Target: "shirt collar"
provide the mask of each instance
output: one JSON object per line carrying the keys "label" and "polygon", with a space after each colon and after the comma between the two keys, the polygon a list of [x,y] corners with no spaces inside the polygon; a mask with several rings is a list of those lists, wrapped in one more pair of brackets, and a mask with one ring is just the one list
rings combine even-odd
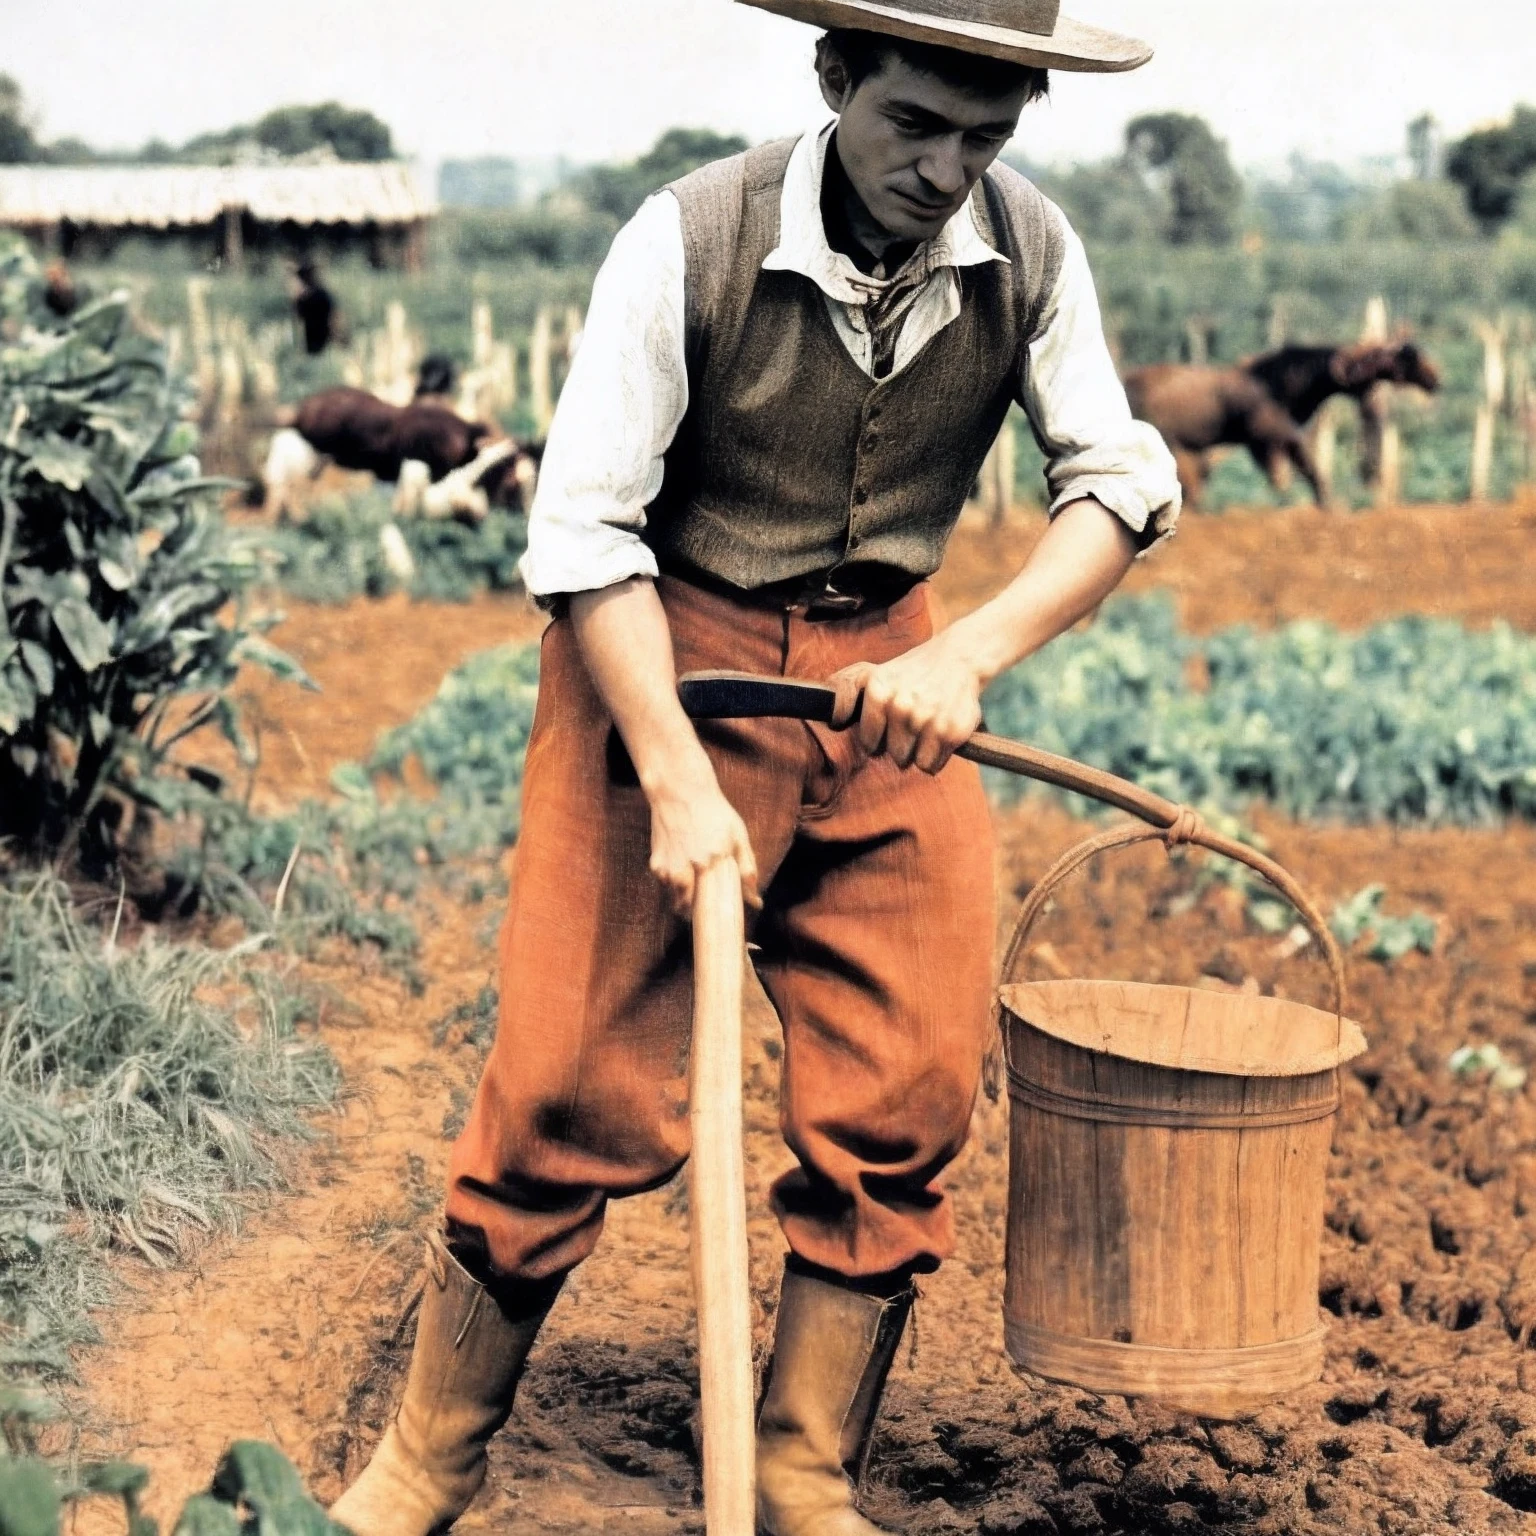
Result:
{"label": "shirt collar", "polygon": [[[836,124],[835,118],[803,136],[790,155],[781,195],[779,243],[763,262],[764,269],[794,271],[809,278],[833,300],[862,307],[886,288],[890,282],[866,275],[847,256],[830,248],[821,212],[821,194],[827,150]],[[958,268],[993,261],[1007,263],[1008,258],[984,241],[976,223],[970,198],[934,238],[918,247],[902,273],[926,277],[943,268]]]}

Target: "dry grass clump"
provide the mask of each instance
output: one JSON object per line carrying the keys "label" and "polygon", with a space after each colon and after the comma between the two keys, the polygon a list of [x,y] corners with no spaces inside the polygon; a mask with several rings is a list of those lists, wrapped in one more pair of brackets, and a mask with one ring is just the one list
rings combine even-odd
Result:
{"label": "dry grass clump", "polygon": [[280,1139],[305,1134],[304,1112],[330,1100],[338,1086],[335,1064],[321,1045],[299,1033],[301,1004],[264,969],[251,965],[260,937],[224,951],[168,942],[148,931],[133,945],[118,944],[115,928],[94,929],[82,920],[62,884],[42,873],[0,884],[0,1370],[57,1375],[68,1370],[67,1347],[91,1333],[85,1310],[109,1291],[104,1260],[109,1248],[129,1249],[161,1267],[183,1254],[188,1238],[233,1220],[245,1194],[281,1183]]}

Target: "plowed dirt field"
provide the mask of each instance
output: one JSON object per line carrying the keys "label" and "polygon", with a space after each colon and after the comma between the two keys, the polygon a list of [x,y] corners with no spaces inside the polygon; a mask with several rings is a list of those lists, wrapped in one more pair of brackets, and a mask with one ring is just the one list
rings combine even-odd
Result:
{"label": "plowed dirt field", "polygon": [[[962,1230],[958,1258],[925,1285],[913,1349],[898,1363],[866,1493],[870,1511],[897,1531],[1025,1536],[1199,1531],[1431,1533],[1536,1530],[1536,1102],[1448,1071],[1454,1048],[1490,1040],[1522,1066],[1536,1063],[1536,828],[1414,832],[1296,825],[1258,815],[1273,852],[1327,905],[1373,880],[1387,884],[1395,910],[1421,909],[1441,919],[1436,953],[1350,967],[1352,1007],[1372,1046],[1348,1074],[1330,1178],[1321,1298],[1332,1323],[1323,1382],[1239,1425],[1218,1425],[1019,1377],[1002,1350],[1001,1304],[1007,1132],[1005,1106],[981,1103],[971,1146],[951,1174]],[[409,1345],[400,1322],[489,1027],[476,999],[490,979],[496,908],[432,899],[422,910],[424,994],[349,950],[309,969],[330,1000],[319,1026],[345,1067],[349,1092],[314,1148],[294,1159],[291,1193],[203,1252],[194,1271],[163,1275],[123,1261],[130,1300],[99,1319],[108,1342],[82,1357],[73,1431],[81,1452],[132,1452],[154,1469],[152,1508],[163,1518],[203,1482],[230,1438],[274,1439],[327,1498],[361,1465],[385,1421]],[[699,1532],[686,1210],[671,1188],[614,1208],[602,1248],[565,1290],[536,1353],[512,1424],[496,1444],[489,1487],[460,1528],[514,1533]],[[1409,611],[1536,626],[1536,601],[1523,574],[1536,507],[1405,509],[1346,518],[1306,511],[1195,518],[1132,581],[1172,587],[1192,628],[1316,615],[1350,627]],[[459,609],[397,603],[294,610],[276,638],[303,659],[326,690],[317,698],[252,684],[264,725],[263,794],[276,801],[322,790],[329,768],[414,711],[464,653],[538,628],[521,604],[486,600]],[[1176,916],[1194,869],[1144,849],[1115,857],[1069,887],[1037,934],[1036,971],[1264,988],[1316,1001],[1326,988],[1316,964],[1249,930],[1237,899],[1218,886]],[[756,996],[748,1016],[749,1191],[760,1337],[770,1321],[782,1248],[764,1194],[787,1157],[776,1133],[777,1025]],[[1057,805],[1036,800],[999,813],[998,901],[1004,920],[1055,856],[1087,828]],[[953,613],[1005,580],[1038,528],[962,531],[942,587]]]}

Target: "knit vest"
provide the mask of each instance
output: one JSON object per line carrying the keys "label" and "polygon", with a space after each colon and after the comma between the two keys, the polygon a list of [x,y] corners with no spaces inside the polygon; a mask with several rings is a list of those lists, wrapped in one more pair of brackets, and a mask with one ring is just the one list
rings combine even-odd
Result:
{"label": "knit vest", "polygon": [[866,376],[839,339],[820,288],[799,272],[762,270],[778,243],[782,186],[794,141],[770,144],[706,167],[672,184],[682,212],[689,406],[665,461],[663,488],[648,510],[646,537],[664,571],[750,589],[824,575],[844,591],[921,579],[937,570],[950,534],[1012,401],[1064,257],[1061,216],[1026,179],[997,165],[977,185],[972,204],[981,237],[1010,260],[960,268],[961,312],[900,371],[882,381]]}

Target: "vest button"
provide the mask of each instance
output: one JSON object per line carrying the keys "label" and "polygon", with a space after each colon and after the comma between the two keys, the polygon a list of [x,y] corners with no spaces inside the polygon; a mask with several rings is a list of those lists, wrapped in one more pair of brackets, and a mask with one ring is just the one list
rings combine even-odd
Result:
{"label": "vest button", "polygon": [[869,493],[867,489],[863,487],[857,487],[854,493],[854,504],[863,505],[869,500]]}

